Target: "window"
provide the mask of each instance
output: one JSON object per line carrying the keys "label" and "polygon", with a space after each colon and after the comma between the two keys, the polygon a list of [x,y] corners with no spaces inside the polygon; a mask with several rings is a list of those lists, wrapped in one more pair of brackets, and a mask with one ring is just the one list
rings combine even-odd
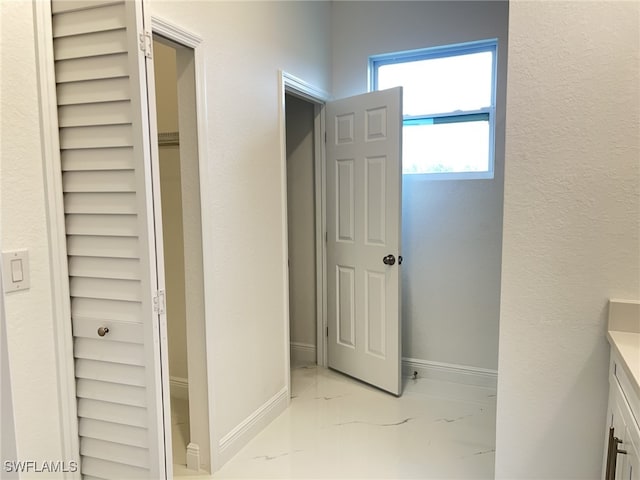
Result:
{"label": "window", "polygon": [[494,157],[493,152],[494,137],[497,39],[485,41],[388,54],[370,57],[371,90],[380,90],[399,86],[403,86],[403,174],[423,174],[434,179],[452,179],[493,178]]}

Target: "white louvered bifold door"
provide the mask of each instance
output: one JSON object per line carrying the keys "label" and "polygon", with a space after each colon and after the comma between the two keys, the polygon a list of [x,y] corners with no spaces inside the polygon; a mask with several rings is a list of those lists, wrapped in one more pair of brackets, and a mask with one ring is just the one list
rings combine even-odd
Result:
{"label": "white louvered bifold door", "polygon": [[[171,473],[166,461],[165,445],[160,326],[162,310],[153,307],[159,285],[155,244],[150,140],[155,130],[155,123],[149,121],[145,54],[140,47],[143,30],[143,4],[137,1],[54,1],[51,5],[65,214],[80,438],[81,470],[84,478],[124,479],[131,478],[164,478]],[[109,329],[105,335],[98,334],[100,327]]]}

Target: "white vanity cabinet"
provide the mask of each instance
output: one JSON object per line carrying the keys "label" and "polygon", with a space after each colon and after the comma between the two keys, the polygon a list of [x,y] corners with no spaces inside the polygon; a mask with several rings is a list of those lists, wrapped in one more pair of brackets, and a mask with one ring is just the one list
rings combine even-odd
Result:
{"label": "white vanity cabinet", "polygon": [[640,403],[637,393],[633,387],[618,354],[612,348],[609,381],[610,386],[603,468],[603,479],[608,480],[640,480],[640,427],[639,423],[640,413]]}

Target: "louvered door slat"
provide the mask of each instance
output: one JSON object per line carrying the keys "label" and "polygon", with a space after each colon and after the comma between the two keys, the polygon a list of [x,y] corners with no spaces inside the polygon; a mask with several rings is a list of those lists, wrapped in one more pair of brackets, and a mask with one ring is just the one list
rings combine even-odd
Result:
{"label": "louvered door slat", "polygon": [[144,408],[115,404],[99,400],[85,399],[80,398],[78,401],[78,417],[90,418],[107,421],[120,424],[135,426],[143,428],[147,428],[146,413]]}
{"label": "louvered door slat", "polygon": [[145,429],[86,418],[79,419],[79,435],[117,443],[125,445],[130,445],[146,449],[149,445]]}
{"label": "louvered door slat", "polygon": [[142,300],[139,281],[117,280],[106,278],[95,278],[73,277],[70,280],[70,289],[72,297],[78,297],[104,299],[111,299],[138,302]]}
{"label": "louvered door slat", "polygon": [[128,70],[128,59],[126,53],[120,53],[107,55],[61,60],[56,63],[56,76],[58,83],[112,78],[126,77]]}
{"label": "louvered door slat", "polygon": [[99,400],[104,400],[109,402],[132,406],[143,407],[146,405],[146,393],[144,389],[145,388],[120,384],[116,383],[85,379],[79,379],[76,386],[78,398],[83,398]]}
{"label": "louvered door slat", "polygon": [[75,358],[79,358],[112,363],[119,363],[137,366],[144,366],[144,346],[138,344],[119,342],[104,339],[76,338],[74,342],[74,354]]}
{"label": "louvered door slat", "polygon": [[[145,386],[145,368],[137,366],[103,362],[87,359],[76,359],[75,364],[75,374],[77,378],[95,379],[120,383],[127,385]],[[90,416],[84,415],[90,418]]]}
{"label": "louvered door slat", "polygon": [[113,171],[79,171],[65,172],[62,179],[63,183],[63,190],[65,193],[70,192],[136,192],[136,184],[135,171],[123,170],[115,170]]}
{"label": "louvered door slat", "polygon": [[124,148],[79,149],[71,150],[65,150],[61,152],[61,162],[63,172],[107,170],[134,170],[133,148],[126,147]]}
{"label": "louvered door slat", "polygon": [[70,236],[67,240],[67,250],[69,255],[74,256],[87,256],[104,257],[127,258],[139,258],[139,254],[138,239],[131,237],[112,237],[90,236]]}
{"label": "louvered door slat", "polygon": [[105,278],[129,280],[140,280],[139,261],[136,259],[122,259],[91,257],[69,257],[69,275],[76,277],[92,277],[101,276]]}
{"label": "louvered door slat", "polygon": [[82,476],[109,479],[138,478],[164,478],[167,474],[164,440],[161,367],[158,335],[160,317],[153,310],[152,295],[159,286],[155,256],[153,214],[150,186],[154,180],[151,176],[150,141],[158,139],[150,124],[146,88],[146,60],[139,48],[143,12],[142,0],[130,1],[54,0],[52,8],[56,86],[71,308]]}
{"label": "louvered door slat", "polygon": [[65,105],[89,103],[117,101],[127,100],[131,98],[131,93],[129,79],[125,77],[120,78],[95,80],[89,81],[63,83],[57,85],[57,89],[58,105]]}
{"label": "louvered door slat", "polygon": [[96,126],[76,127],[60,128],[60,146],[64,149],[87,148],[124,147],[132,146],[133,141],[132,136],[132,130],[130,125],[100,125]]}
{"label": "louvered door slat", "polygon": [[84,456],[90,456],[94,458],[98,458],[127,465],[131,465],[145,469],[149,468],[148,450],[144,449],[86,437],[82,437],[80,444],[80,453]]}
{"label": "louvered door slat", "polygon": [[126,39],[126,29],[120,29],[84,35],[77,35],[69,37],[62,37],[54,40],[54,56],[55,60],[62,60],[74,58],[88,57],[118,53],[127,52]]}
{"label": "louvered door slat", "polygon": [[95,476],[96,478],[105,479],[115,478],[118,479],[141,479],[150,478],[150,474],[149,470],[108,461],[92,457],[87,457],[83,456],[81,460],[82,464],[82,470],[83,474]]}
{"label": "louvered door slat", "polygon": [[102,236],[133,237],[137,235],[137,218],[135,215],[105,214],[68,214],[66,217],[66,230],[68,235],[87,235]]}
{"label": "louvered door slat", "polygon": [[[134,323],[140,325],[141,309],[141,305],[136,302],[119,301],[111,299],[73,298],[71,304],[72,318],[84,318],[105,319],[122,322],[124,324]],[[142,329],[139,333],[140,336],[139,343],[142,343]],[[132,335],[134,332],[128,332],[127,335]],[[74,324],[74,335],[76,333]]]}
{"label": "louvered door slat", "polygon": [[52,9],[53,14],[69,12],[79,10],[83,10],[96,7],[105,6],[113,4],[121,3],[122,0],[58,0],[53,2]]}
{"label": "louvered door slat", "polygon": [[135,193],[114,192],[112,193],[97,193],[71,192],[64,195],[65,213],[70,214],[126,214],[131,215],[136,213],[136,200]]}
{"label": "louvered door slat", "polygon": [[[53,34],[54,38],[125,28],[127,25],[126,10],[123,1],[122,3],[98,8],[90,8],[79,10],[65,12],[61,14],[54,14],[53,19]],[[56,6],[56,0],[51,3]]]}
{"label": "louvered door slat", "polygon": [[59,126],[63,127],[84,126],[124,124],[130,124],[132,120],[129,101],[120,101],[116,102],[88,104],[68,105],[59,108],[58,113]]}

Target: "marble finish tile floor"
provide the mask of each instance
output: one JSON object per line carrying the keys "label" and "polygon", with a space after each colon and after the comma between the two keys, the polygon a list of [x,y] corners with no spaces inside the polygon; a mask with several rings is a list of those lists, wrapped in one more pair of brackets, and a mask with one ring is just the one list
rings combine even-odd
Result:
{"label": "marble finish tile floor", "polygon": [[496,389],[469,386],[429,379],[405,379],[403,395],[397,398],[330,370],[314,366],[292,368],[292,398],[290,407],[269,425],[212,477],[200,478],[227,479],[487,479],[494,477]]}

